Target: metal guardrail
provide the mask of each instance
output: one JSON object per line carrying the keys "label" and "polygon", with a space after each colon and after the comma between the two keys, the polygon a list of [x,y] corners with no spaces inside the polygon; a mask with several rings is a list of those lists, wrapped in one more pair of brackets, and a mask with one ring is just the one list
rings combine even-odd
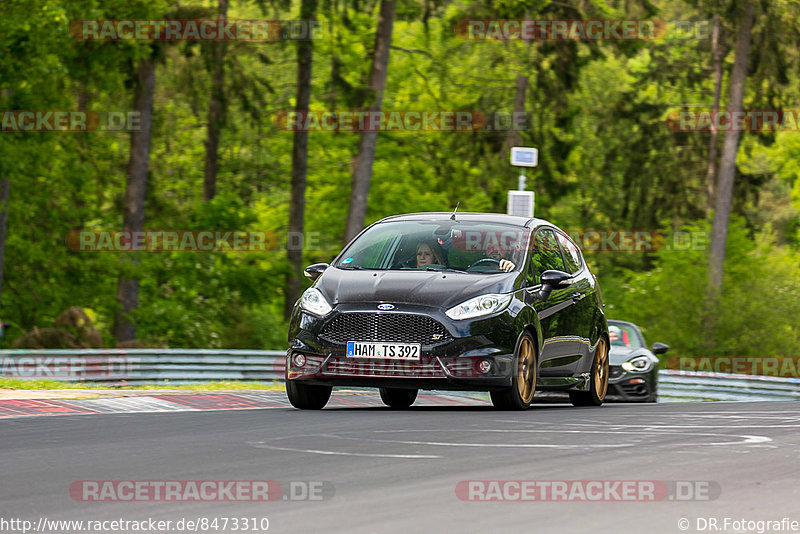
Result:
{"label": "metal guardrail", "polygon": [[658,396],[659,402],[688,400],[699,401],[761,401],[800,400],[800,378],[791,378],[764,376],[678,371],[680,370],[659,370]]}
{"label": "metal guardrail", "polygon": [[61,350],[0,350],[0,376],[5,378],[46,379],[74,382],[85,382],[133,385],[168,381],[175,384],[196,382],[230,380],[251,381],[269,381],[282,380],[284,376],[285,351],[201,349],[65,349]]}
{"label": "metal guardrail", "polygon": [[[275,381],[284,379],[285,351],[200,349],[66,349],[62,350],[0,350],[0,376],[8,378],[40,379],[117,384],[124,383],[133,385],[168,381],[175,384],[196,382],[230,380],[249,381]],[[664,370],[659,370],[659,401],[673,401],[800,400],[800,378],[790,378]]]}

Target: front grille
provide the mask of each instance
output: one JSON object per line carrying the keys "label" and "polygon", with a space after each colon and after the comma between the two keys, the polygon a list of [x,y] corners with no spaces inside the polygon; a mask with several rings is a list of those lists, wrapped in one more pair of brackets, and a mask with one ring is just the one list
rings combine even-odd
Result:
{"label": "front grille", "polygon": [[609,377],[613,379],[618,377],[622,375],[623,371],[621,367],[619,366],[610,366],[609,373]]}
{"label": "front grille", "polygon": [[345,343],[349,341],[416,343],[424,345],[435,345],[451,341],[452,338],[442,324],[424,315],[396,313],[373,313],[356,312],[340,314],[323,327],[320,337],[328,341],[336,343]]}
{"label": "front grille", "polygon": [[394,377],[433,378],[442,378],[446,376],[435,359],[427,363],[396,361],[366,360],[348,360],[331,358],[321,372],[325,376]]}

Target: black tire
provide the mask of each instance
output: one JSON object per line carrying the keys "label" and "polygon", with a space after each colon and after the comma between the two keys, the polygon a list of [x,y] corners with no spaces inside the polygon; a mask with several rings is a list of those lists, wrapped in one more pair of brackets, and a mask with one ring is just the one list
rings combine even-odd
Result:
{"label": "black tire", "polygon": [[608,349],[608,345],[605,339],[601,337],[595,351],[595,355],[592,366],[590,383],[588,391],[569,391],[570,402],[575,406],[601,406],[604,400],[608,389],[609,364]]}
{"label": "black tire", "polygon": [[532,336],[526,332],[520,338],[515,349],[514,364],[514,373],[512,377],[512,386],[504,390],[489,392],[493,404],[497,409],[506,410],[527,410],[533,400],[538,372],[538,359],[534,342]]}
{"label": "black tire", "polygon": [[294,380],[287,380],[286,385],[286,392],[290,402],[297,409],[320,410],[326,405],[330,398],[332,391],[332,386],[309,385],[298,382]]}
{"label": "black tire", "polygon": [[415,401],[418,394],[418,389],[383,388],[379,388],[380,396],[385,405],[393,409],[408,409]]}

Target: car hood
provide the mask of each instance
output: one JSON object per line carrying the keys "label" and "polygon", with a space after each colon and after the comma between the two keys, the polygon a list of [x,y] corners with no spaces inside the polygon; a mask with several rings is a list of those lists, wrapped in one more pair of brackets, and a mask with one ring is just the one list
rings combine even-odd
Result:
{"label": "car hood", "polygon": [[612,365],[619,365],[637,356],[646,355],[655,358],[649,349],[643,347],[641,348],[629,348],[616,346],[612,345],[609,354],[609,363]]}
{"label": "car hood", "polygon": [[331,304],[350,303],[368,303],[381,302],[436,306],[447,309],[468,299],[479,295],[491,293],[507,293],[513,291],[515,280],[520,273],[476,274],[468,274],[452,272],[412,271],[376,271],[372,270],[352,271],[330,267],[324,271],[316,286],[328,299]]}

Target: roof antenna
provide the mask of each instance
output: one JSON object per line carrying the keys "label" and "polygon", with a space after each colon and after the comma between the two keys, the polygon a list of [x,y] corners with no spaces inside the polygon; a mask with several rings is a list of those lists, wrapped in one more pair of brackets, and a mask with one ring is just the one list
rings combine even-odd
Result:
{"label": "roof antenna", "polygon": [[456,213],[458,208],[460,204],[460,201],[458,201],[456,206],[450,218],[452,220],[456,220]]}

